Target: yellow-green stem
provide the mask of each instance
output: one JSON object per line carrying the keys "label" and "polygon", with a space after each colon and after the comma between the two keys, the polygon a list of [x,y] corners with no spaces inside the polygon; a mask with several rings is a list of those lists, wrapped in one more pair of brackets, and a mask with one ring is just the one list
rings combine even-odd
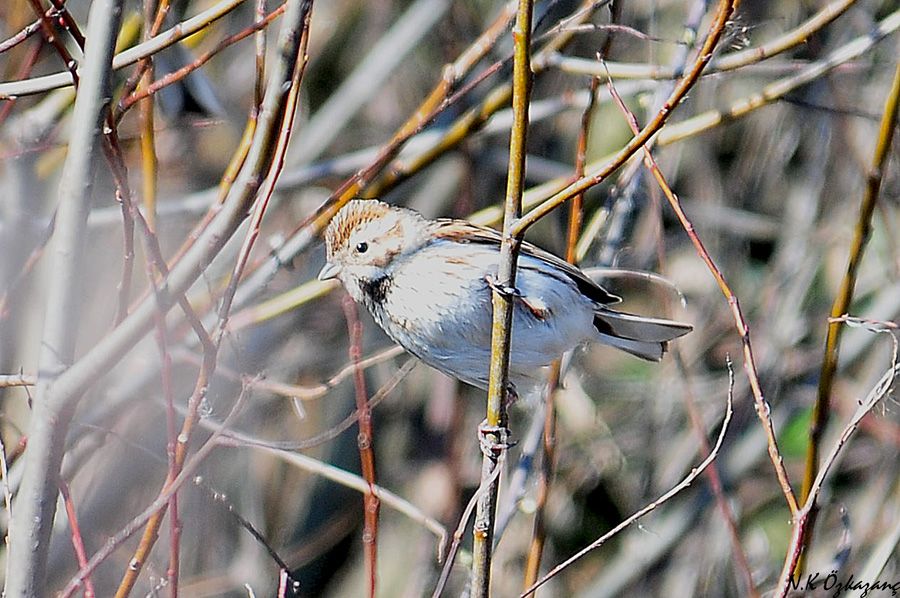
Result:
{"label": "yellow-green stem", "polygon": [[[830,318],[839,318],[848,312],[852,299],[858,271],[872,228],[872,218],[876,205],[885,167],[889,157],[900,105],[900,64],[896,68],[892,87],[885,105],[871,167],[867,175],[865,188],[850,250],[846,272],[832,306]],[[819,452],[821,438],[828,421],[831,394],[837,367],[842,325],[833,319],[828,325],[823,363],[820,374],[817,397],[811,418],[804,476],[801,494],[801,503],[805,502],[818,472]],[[816,504],[812,502],[803,540],[804,552],[809,549],[817,511]],[[802,558],[797,565],[797,574],[802,570],[803,564]]]}
{"label": "yellow-green stem", "polygon": [[[505,204],[504,230],[497,281],[499,286],[514,287],[517,258],[520,240],[510,234],[511,225],[520,217],[524,181],[525,159],[529,99],[531,86],[530,47],[533,0],[519,0],[516,21],[513,31],[514,53],[512,102],[513,124],[510,139],[508,176]],[[489,597],[493,533],[499,483],[494,473],[499,464],[502,447],[485,453],[482,468],[482,483],[489,486],[479,500],[473,528],[474,539],[471,595],[475,598]],[[492,348],[487,404],[487,425],[491,427],[506,428],[506,400],[513,311],[512,297],[495,289],[492,298],[493,309]],[[489,439],[499,446],[505,439],[499,434],[491,434]]]}

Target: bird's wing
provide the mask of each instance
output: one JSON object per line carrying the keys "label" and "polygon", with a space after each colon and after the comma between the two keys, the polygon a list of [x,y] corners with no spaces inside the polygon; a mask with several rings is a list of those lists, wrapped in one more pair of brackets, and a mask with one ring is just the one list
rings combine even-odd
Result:
{"label": "bird's wing", "polygon": [[[609,292],[585,275],[581,270],[557,256],[539,248],[532,244],[523,241],[520,248],[520,253],[548,264],[553,267],[545,274],[551,274],[555,271],[559,271],[575,283],[580,292],[599,304],[608,305],[620,302],[621,298]],[[462,220],[446,219],[435,220],[435,226],[433,232],[435,239],[451,240],[456,242],[499,246],[502,240],[502,236],[500,232],[490,228],[478,226]],[[519,267],[537,269],[525,263],[521,263]]]}

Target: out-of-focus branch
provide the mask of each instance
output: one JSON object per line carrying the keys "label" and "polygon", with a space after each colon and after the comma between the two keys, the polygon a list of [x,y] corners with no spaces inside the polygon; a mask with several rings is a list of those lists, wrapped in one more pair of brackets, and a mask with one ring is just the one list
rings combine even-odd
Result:
{"label": "out-of-focus branch", "polygon": [[8,595],[28,597],[45,595],[46,569],[51,529],[55,513],[59,470],[64,450],[64,441],[73,404],[55,400],[56,390],[74,357],[82,277],[81,264],[97,156],[101,141],[101,125],[108,108],[111,84],[111,63],[122,12],[121,0],[99,0],[91,6],[88,27],[90,42],[86,48],[79,92],[75,102],[71,146],[79,149],[68,153],[61,179],[56,225],[50,248],[52,278],[49,284],[36,392],[28,433],[29,442],[24,459],[25,472],[16,500],[10,536]]}
{"label": "out-of-focus branch", "polygon": [[[223,0],[217,4],[180,23],[145,42],[119,53],[113,58],[113,70],[124,68],[152,55],[205,28],[241,5],[244,0]],[[0,99],[7,99],[40,93],[69,86],[72,84],[70,72],[61,72],[53,74],[17,81],[0,83]]]}

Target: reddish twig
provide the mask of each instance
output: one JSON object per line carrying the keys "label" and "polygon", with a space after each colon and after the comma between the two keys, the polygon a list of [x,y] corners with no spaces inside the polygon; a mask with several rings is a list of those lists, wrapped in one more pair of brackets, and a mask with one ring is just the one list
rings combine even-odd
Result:
{"label": "reddish twig", "polygon": [[[677,196],[671,189],[647,146],[644,146],[644,163],[653,175],[699,255],[710,271],[729,304],[736,327],[742,341],[744,360],[744,368],[749,380],[758,416],[766,433],[768,453],[789,508],[792,514],[797,511],[797,503],[778,446],[769,406],[764,397],[758,375],[750,337],[750,329],[744,317],[737,297],[733,292],[685,213]],[[626,114],[632,130],[637,134],[639,127],[634,115],[621,103],[621,99],[616,96],[621,108]]]}
{"label": "reddish twig", "polygon": [[267,26],[284,12],[286,4],[282,4],[262,20],[255,22],[243,30],[226,38],[220,42],[212,49],[199,56],[191,63],[173,72],[166,75],[140,90],[136,91],[119,102],[119,118],[127,112],[133,104],[182,79],[192,72],[196,70],[229,46],[242,40]]}
{"label": "reddish twig", "polygon": [[[87,563],[87,558],[82,535],[78,523],[75,506],[72,500],[68,485],[65,481],[59,480],[59,490],[63,500],[71,532],[71,538],[76,557],[79,567],[84,567]],[[84,594],[85,598],[94,598],[96,594],[91,577],[87,575],[84,580]]]}
{"label": "reddish twig", "polygon": [[[752,573],[746,554],[743,549],[731,509],[725,497],[721,480],[718,470],[714,464],[705,471],[718,508],[726,524],[731,542],[738,570],[741,574],[749,595],[758,598],[759,594],[753,582]],[[711,451],[704,424],[695,403],[687,372],[687,367],[682,357],[680,349],[677,345],[674,349],[675,361],[686,382],[685,404],[692,426],[696,433],[702,451],[708,455]],[[607,86],[610,93],[618,107],[624,114],[633,132],[638,132],[638,124],[634,113],[629,110],[613,85],[612,78],[607,76]],[[658,165],[653,160],[649,145],[644,147],[645,158],[658,172]],[[660,187],[667,196],[675,196],[665,182],[658,179]]]}
{"label": "reddish twig", "polygon": [[359,430],[357,438],[363,480],[367,482],[369,489],[364,496],[364,518],[363,539],[368,585],[368,596],[374,598],[376,590],[377,540],[378,521],[380,502],[375,492],[376,479],[375,474],[375,461],[373,443],[374,438],[371,411],[367,395],[364,372],[359,365],[362,357],[362,325],[359,319],[355,302],[347,294],[342,302],[349,333],[349,357],[354,366],[354,380]]}
{"label": "reddish twig", "polygon": [[[65,67],[72,79],[73,85],[78,86],[79,78],[77,70],[78,64],[69,52],[65,45],[57,36],[54,20],[49,17],[47,12],[41,5],[40,0],[29,0],[35,13],[39,17],[41,24],[41,28],[45,41],[52,46],[63,61]],[[81,37],[79,46],[83,49],[83,37]],[[64,14],[68,15],[67,10]]]}

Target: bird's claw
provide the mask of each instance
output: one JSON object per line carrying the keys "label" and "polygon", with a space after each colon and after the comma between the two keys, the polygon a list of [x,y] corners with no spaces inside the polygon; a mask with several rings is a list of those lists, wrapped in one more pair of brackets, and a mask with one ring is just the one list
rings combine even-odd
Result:
{"label": "bird's claw", "polygon": [[521,298],[523,295],[519,289],[515,287],[502,284],[497,281],[494,276],[489,274],[484,276],[484,279],[491,289],[501,295],[507,298]]}
{"label": "bird's claw", "polygon": [[490,458],[497,458],[502,452],[514,447],[517,443],[509,439],[510,431],[506,426],[497,426],[488,424],[487,420],[483,420],[478,426],[479,440],[479,445],[481,450],[484,455]]}

